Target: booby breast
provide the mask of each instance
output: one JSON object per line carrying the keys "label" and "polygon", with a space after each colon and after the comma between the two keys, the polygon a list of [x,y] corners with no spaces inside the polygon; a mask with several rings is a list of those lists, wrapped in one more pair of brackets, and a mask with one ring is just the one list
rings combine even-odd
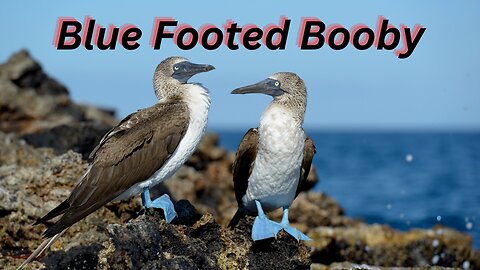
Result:
{"label": "booby breast", "polygon": [[254,200],[259,200],[265,208],[269,210],[278,208],[282,206],[289,205],[293,201],[298,184],[306,136],[303,130],[293,118],[290,111],[281,105],[275,104],[271,104],[266,110],[263,115],[258,129],[259,137],[258,152],[253,166],[253,170],[248,181],[248,187],[243,200],[247,208],[251,209],[255,209]]}

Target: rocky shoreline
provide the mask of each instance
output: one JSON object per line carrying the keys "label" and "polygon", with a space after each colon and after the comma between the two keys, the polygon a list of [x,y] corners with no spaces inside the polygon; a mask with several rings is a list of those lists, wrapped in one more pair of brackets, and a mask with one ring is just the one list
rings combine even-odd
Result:
{"label": "rocky shoreline", "polygon": [[[218,146],[218,135],[207,134],[196,152],[173,178],[154,190],[153,195],[168,192],[176,201],[176,208],[179,214],[172,224],[165,224],[161,212],[142,210],[139,196],[128,200],[109,204],[69,229],[45,256],[29,265],[27,269],[125,269],[134,268],[157,269],[378,269],[382,267],[398,267],[427,268],[431,266],[471,269],[480,269],[480,252],[473,250],[470,236],[445,227],[399,232],[385,225],[371,225],[346,217],[341,206],[326,194],[310,191],[318,180],[314,170],[310,175],[309,184],[292,205],[290,217],[292,224],[308,234],[315,241],[298,243],[291,237],[283,233],[276,239],[252,243],[249,237],[253,218],[246,219],[234,230],[227,229],[226,224],[233,215],[236,208],[231,171],[234,155]],[[112,112],[72,102],[66,88],[44,73],[40,65],[25,51],[19,51],[0,67],[0,264],[3,269],[15,269],[41,242],[42,226],[31,226],[35,220],[63,201],[86,168],[86,157],[100,139],[117,121]],[[274,212],[273,216],[279,220],[281,212]]]}

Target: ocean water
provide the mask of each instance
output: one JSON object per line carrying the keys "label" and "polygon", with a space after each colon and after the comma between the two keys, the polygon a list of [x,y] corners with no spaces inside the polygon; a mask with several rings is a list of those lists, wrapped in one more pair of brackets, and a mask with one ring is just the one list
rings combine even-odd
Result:
{"label": "ocean water", "polygon": [[[314,162],[321,180],[314,190],[326,192],[338,201],[344,208],[348,216],[362,219],[369,223],[387,224],[397,229],[406,230],[413,228],[429,228],[438,223],[472,235],[476,249],[480,248],[480,132],[313,132],[306,130],[315,142],[317,150]],[[220,145],[235,151],[245,131],[220,131]]]}

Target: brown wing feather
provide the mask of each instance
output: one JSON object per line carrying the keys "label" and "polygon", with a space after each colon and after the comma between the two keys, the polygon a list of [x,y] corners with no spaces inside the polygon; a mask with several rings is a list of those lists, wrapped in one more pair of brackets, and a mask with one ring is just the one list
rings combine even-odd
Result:
{"label": "brown wing feather", "polygon": [[47,237],[55,235],[88,215],[115,198],[132,186],[147,179],[162,166],[175,150],[187,130],[189,120],[187,111],[188,107],[184,102],[174,102],[160,103],[131,115],[106,135],[99,145],[91,155],[91,166],[88,173],[77,185],[73,190],[70,196],[66,201],[69,205],[60,220],[44,232]]}
{"label": "brown wing feather", "polygon": [[232,228],[236,226],[240,219],[244,217],[247,214],[244,208],[242,199],[245,194],[248,187],[248,180],[253,169],[254,163],[257,153],[258,139],[259,137],[257,129],[252,128],[245,134],[238,148],[236,155],[235,161],[233,165],[233,177],[235,194],[236,198],[239,208],[230,222],[229,221],[228,227]]}
{"label": "brown wing feather", "polygon": [[256,129],[252,128],[245,134],[241,142],[237,151],[235,161],[233,165],[233,174],[234,188],[237,201],[238,204],[241,208],[243,205],[242,199],[245,194],[248,186],[248,179],[253,169],[253,164],[256,157],[257,152],[258,140],[258,132]]}
{"label": "brown wing feather", "polygon": [[296,192],[296,197],[302,191],[302,187],[303,185],[306,181],[308,177],[310,170],[313,158],[316,152],[315,146],[313,141],[308,135],[305,141],[303,157],[300,175],[299,181]]}

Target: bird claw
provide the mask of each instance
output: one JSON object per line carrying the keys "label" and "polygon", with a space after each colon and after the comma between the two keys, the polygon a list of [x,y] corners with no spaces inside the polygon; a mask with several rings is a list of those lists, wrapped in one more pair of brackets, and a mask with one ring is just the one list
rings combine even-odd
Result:
{"label": "bird claw", "polygon": [[278,223],[270,220],[265,216],[257,216],[255,219],[252,230],[252,237],[253,241],[255,241],[276,237],[277,233],[282,229],[282,226]]}

